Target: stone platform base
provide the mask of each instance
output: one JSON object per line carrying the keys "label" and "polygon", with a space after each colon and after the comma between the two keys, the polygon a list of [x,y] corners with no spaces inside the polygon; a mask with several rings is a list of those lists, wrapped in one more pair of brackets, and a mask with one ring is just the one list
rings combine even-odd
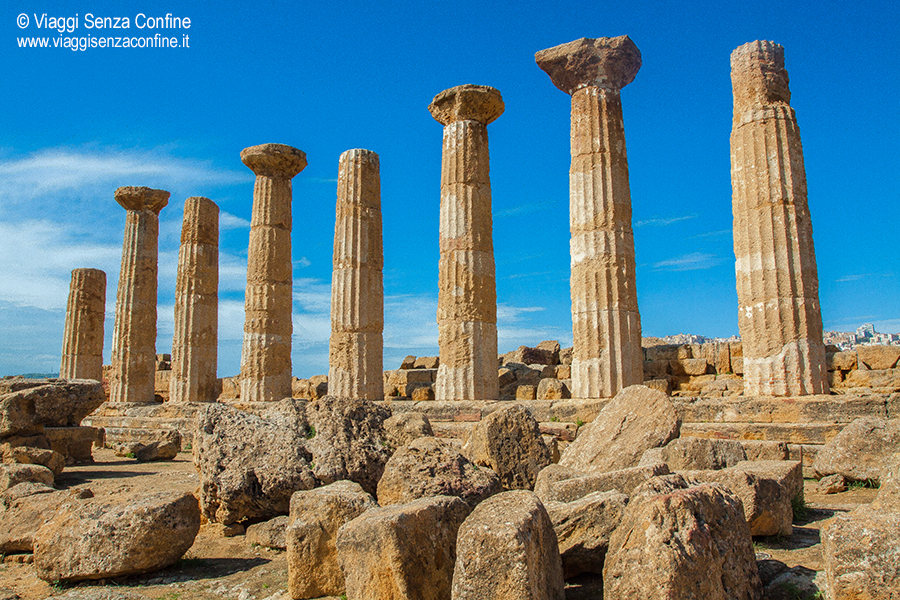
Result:
{"label": "stone platform base", "polygon": [[[900,393],[884,394],[826,395],[785,398],[739,396],[718,398],[678,397],[672,399],[682,419],[682,436],[745,440],[781,441],[789,444],[792,460],[802,460],[807,474],[819,447],[831,440],[845,426],[858,417],[871,416],[887,419],[900,418]],[[202,405],[164,402],[155,404],[105,403],[82,423],[106,429],[106,443],[131,442],[145,443],[162,438],[161,429],[177,429],[182,435],[183,448],[192,442],[194,416]],[[389,399],[380,403],[395,412],[420,412],[427,415],[437,436],[465,440],[474,424],[492,412],[510,403],[505,401],[474,401],[444,402]],[[567,399],[563,400],[525,400],[515,401],[529,409],[540,424],[542,433],[556,437],[562,448],[576,436],[581,426],[592,421],[607,403],[608,399]],[[267,403],[228,400],[229,405],[250,412],[259,412],[267,408]]]}

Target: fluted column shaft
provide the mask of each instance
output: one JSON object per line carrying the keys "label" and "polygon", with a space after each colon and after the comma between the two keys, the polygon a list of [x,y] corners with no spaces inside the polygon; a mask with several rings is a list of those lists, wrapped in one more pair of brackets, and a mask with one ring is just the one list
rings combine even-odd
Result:
{"label": "fluted column shaft", "polygon": [[102,375],[106,289],[106,274],[102,270],[92,269],[74,269],[71,274],[70,291],[67,304],[60,371],[60,379],[87,379],[102,380]]}
{"label": "fluted column shaft", "polygon": [[241,367],[241,399],[247,401],[277,401],[291,396],[292,275],[291,246],[292,218],[291,214],[292,188],[291,179],[306,166],[305,154],[297,149],[278,144],[265,144],[244,149],[241,154],[242,161],[256,173],[249,240],[247,285],[245,299],[245,320]]}
{"label": "fluted column shaft", "polygon": [[383,400],[383,259],[379,159],[376,153],[362,149],[353,149],[342,153],[339,162],[331,303],[331,326],[328,387],[331,395],[372,400]]}
{"label": "fluted column shaft", "polygon": [[743,344],[745,395],[791,396],[828,393],[828,387],[815,255],[801,142],[794,111],[789,105],[790,95],[782,47],[771,42],[757,41],[738,47],[731,56],[734,109],[731,149],[736,280],[739,306],[739,326]]}
{"label": "fluted column shaft", "polygon": [[124,187],[116,190],[115,199],[127,210],[122,259],[117,295],[110,377],[110,402],[153,402],[155,398],[156,336],[157,326],[158,248],[159,212],[168,203],[169,193],[144,187]]}
{"label": "fluted column shaft", "polygon": [[172,402],[211,402],[217,399],[218,265],[218,206],[207,197],[189,197],[185,203],[175,294],[174,327],[169,395]]}
{"label": "fluted column shaft", "polygon": [[588,86],[580,89],[572,94],[570,193],[570,233],[573,346],[572,378],[574,398],[612,397],[625,387],[642,382],[641,328],[635,285],[635,261],[630,192],[622,110],[619,91]]}
{"label": "fluted column shaft", "polygon": [[643,359],[641,347],[641,327],[635,283],[635,260],[629,180],[620,89],[632,81],[641,65],[640,52],[626,35],[615,38],[581,39],[536,53],[536,61],[558,88],[571,95],[570,242],[573,337],[572,396],[579,398],[613,397],[623,388],[643,381]]}
{"label": "fluted column shaft", "polygon": [[436,400],[496,400],[499,396],[497,353],[497,300],[492,235],[491,195],[487,125],[503,113],[503,103],[499,91],[485,86],[464,85],[449,89],[437,96],[429,108],[436,119],[444,125],[441,180],[438,321],[439,363],[435,386]]}

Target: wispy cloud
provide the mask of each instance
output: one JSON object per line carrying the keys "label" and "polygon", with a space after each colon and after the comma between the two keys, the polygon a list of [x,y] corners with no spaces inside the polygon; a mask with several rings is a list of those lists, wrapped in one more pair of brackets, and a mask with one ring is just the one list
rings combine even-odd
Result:
{"label": "wispy cloud", "polygon": [[656,270],[672,271],[702,270],[711,268],[717,264],[721,263],[721,259],[716,256],[711,254],[695,252],[670,259],[654,263],[653,266]]}
{"label": "wispy cloud", "polygon": [[247,181],[247,174],[215,167],[211,162],[173,156],[167,148],[146,149],[125,149],[113,147],[59,147],[43,149],[24,157],[0,159],[0,197],[6,205],[27,203],[36,198],[62,192],[87,193],[100,191],[107,194],[120,185],[134,185],[136,181],[143,185],[183,187],[188,184],[195,185],[200,182],[207,186],[227,185]]}
{"label": "wispy cloud", "polygon": [[219,227],[220,231],[236,229],[249,229],[251,224],[249,220],[237,216],[227,212],[222,211],[219,216]]}
{"label": "wispy cloud", "polygon": [[493,212],[492,217],[496,219],[532,214],[547,209],[551,206],[546,203],[529,203]]}
{"label": "wispy cloud", "polygon": [[633,226],[635,228],[648,227],[661,227],[670,225],[675,223],[693,219],[699,217],[696,213],[691,215],[686,215],[670,217],[657,217],[635,222]]}
{"label": "wispy cloud", "polygon": [[894,273],[887,272],[885,273],[874,273],[854,274],[846,275],[842,277],[835,280],[835,282],[850,282],[857,281],[869,278],[894,277]]}
{"label": "wispy cloud", "polygon": [[733,234],[733,229],[723,229],[721,230],[711,231],[693,235],[688,239],[699,239],[708,238],[729,236]]}

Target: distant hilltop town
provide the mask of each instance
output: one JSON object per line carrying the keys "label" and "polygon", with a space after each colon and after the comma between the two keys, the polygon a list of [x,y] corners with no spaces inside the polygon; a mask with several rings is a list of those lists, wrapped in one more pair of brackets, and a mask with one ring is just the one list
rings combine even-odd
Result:
{"label": "distant hilltop town", "polygon": [[[824,343],[828,345],[832,345],[842,350],[851,350],[860,345],[885,345],[900,346],[900,333],[876,333],[873,323],[865,323],[853,333],[847,332],[825,331],[823,335]],[[688,334],[678,334],[659,338],[643,338],[643,346],[650,346],[664,344],[682,345],[687,344],[701,344],[711,342],[738,342],[742,340],[738,334],[727,338],[708,338],[704,336]]]}

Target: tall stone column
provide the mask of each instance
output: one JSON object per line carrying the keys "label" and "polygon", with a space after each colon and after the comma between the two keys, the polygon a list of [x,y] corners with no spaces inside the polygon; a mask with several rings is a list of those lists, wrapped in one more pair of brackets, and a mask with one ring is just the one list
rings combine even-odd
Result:
{"label": "tall stone column", "polygon": [[331,304],[331,327],[328,388],[331,395],[372,400],[383,400],[383,259],[379,159],[377,153],[362,149],[353,149],[342,153],[339,163]]}
{"label": "tall stone column", "polygon": [[731,143],[734,231],[734,243],[740,331],[743,343],[745,395],[789,396],[828,393],[822,322],[818,294],[818,282],[801,142],[794,111],[791,107],[787,72],[784,67],[783,47],[768,41],[754,41],[738,48],[731,54],[731,72],[734,100],[734,115]]}
{"label": "tall stone column", "polygon": [[504,105],[500,92],[488,86],[462,85],[444,91],[437,95],[429,107],[432,116],[444,126],[441,183],[440,226],[439,294],[437,315],[440,359],[435,386],[436,400],[496,400],[499,396],[497,349],[495,262],[493,253],[491,199],[487,126],[503,113]]}
{"label": "tall stone column", "polygon": [[153,402],[155,398],[156,337],[157,325],[158,252],[159,212],[168,204],[169,192],[145,187],[125,186],[115,190],[115,199],[127,211],[120,276],[118,286],[111,361],[110,402]]}
{"label": "tall stone column", "polygon": [[218,256],[218,225],[219,207],[206,197],[189,197],[185,202],[175,293],[174,326],[169,394],[172,402],[211,402],[217,399]]}
{"label": "tall stone column", "polygon": [[245,401],[277,401],[291,396],[292,274],[291,247],[292,215],[292,178],[304,169],[307,164],[305,153],[295,148],[280,144],[264,144],[243,149],[240,160],[256,174],[254,191],[248,257],[248,270],[245,303],[245,321],[241,365],[241,398]]}
{"label": "tall stone column", "polygon": [[570,215],[571,288],[573,332],[572,395],[577,398],[613,397],[623,388],[643,381],[643,357],[641,347],[641,327],[636,294],[634,244],[630,190],[620,90],[633,80],[641,65],[640,51],[626,35],[613,38],[581,39],[538,52],[535,60],[558,88],[572,96],[571,123]]}
{"label": "tall stone column", "polygon": [[106,289],[106,275],[104,271],[95,269],[74,269],[71,275],[70,290],[67,306],[60,371],[60,379],[92,379],[102,382],[102,375]]}

